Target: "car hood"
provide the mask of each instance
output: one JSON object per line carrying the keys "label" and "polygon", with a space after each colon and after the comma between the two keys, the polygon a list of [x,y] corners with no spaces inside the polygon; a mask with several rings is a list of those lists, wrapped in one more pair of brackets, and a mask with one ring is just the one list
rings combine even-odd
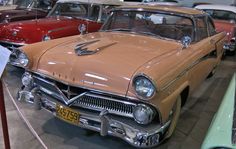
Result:
{"label": "car hood", "polygon": [[[125,96],[131,79],[136,70],[153,59],[168,54],[174,53],[181,48],[181,44],[175,41],[162,40],[157,38],[131,34],[123,33],[100,32],[82,36],[79,36],[73,40],[70,40],[68,43],[60,44],[44,52],[39,59],[39,61],[35,67],[36,71],[45,74],[62,81],[77,86],[82,86],[102,91],[108,91],[112,93]],[[83,54],[81,55],[76,54],[76,47],[78,51]]]}
{"label": "car hood", "polygon": [[[13,22],[6,25],[0,30],[0,39],[1,41],[5,41],[17,43],[21,43],[23,42],[27,44],[29,44],[37,42],[42,41],[42,37],[47,34],[57,29],[66,29],[74,27],[74,26],[70,24],[74,24],[72,23],[75,22],[75,19],[63,17],[58,18],[54,17],[50,17],[41,19],[34,20],[30,20],[18,22]],[[79,22],[78,18],[77,20],[76,18],[77,22]],[[15,33],[17,34],[13,35],[15,31]]]}

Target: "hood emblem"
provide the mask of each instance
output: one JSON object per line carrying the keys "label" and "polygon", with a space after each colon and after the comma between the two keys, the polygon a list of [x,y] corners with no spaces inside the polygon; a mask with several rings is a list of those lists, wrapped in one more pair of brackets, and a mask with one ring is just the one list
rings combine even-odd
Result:
{"label": "hood emblem", "polygon": [[13,31],[12,36],[17,36],[17,31]]}
{"label": "hood emblem", "polygon": [[118,42],[115,42],[108,44],[104,46],[98,47],[97,49],[93,50],[88,50],[88,48],[84,47],[94,43],[98,42],[100,40],[93,40],[95,41],[91,41],[83,43],[77,45],[75,49],[75,53],[79,56],[86,55],[91,55],[97,53],[97,52],[102,50],[113,45],[117,43]]}
{"label": "hood emblem", "polygon": [[80,56],[85,55],[90,55],[96,53],[96,51],[89,50],[86,48],[84,47],[94,43],[98,42],[100,40],[93,40],[95,41],[91,41],[83,43],[77,45],[75,49],[75,53]]}

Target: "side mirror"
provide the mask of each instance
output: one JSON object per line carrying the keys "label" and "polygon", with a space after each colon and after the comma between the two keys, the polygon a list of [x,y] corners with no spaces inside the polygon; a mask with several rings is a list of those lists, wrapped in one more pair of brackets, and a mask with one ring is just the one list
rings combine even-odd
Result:
{"label": "side mirror", "polygon": [[192,41],[191,37],[187,36],[184,36],[181,40],[182,46],[183,44],[183,49],[187,48],[190,44]]}

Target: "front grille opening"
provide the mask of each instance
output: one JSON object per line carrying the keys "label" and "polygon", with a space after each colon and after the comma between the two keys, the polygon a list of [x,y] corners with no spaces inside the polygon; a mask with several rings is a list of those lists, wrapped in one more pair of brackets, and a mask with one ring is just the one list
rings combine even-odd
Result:
{"label": "front grille opening", "polygon": [[[48,95],[52,97],[58,101],[64,103],[73,98],[77,96],[82,95],[72,103],[70,104],[71,108],[81,108],[87,111],[92,111],[98,113],[104,110],[108,110],[109,114],[114,115],[121,117],[131,119],[133,118],[133,112],[136,105],[141,102],[127,100],[127,98],[115,95],[104,93],[98,92],[93,90],[83,89],[85,88],[71,86],[61,82],[54,80],[55,79],[46,78],[36,74],[34,74],[34,80],[37,85],[44,88],[49,91],[53,92],[55,94],[50,94]],[[153,121],[158,122],[160,122],[160,119],[158,111],[155,118]],[[40,91],[42,91],[47,94],[48,93],[42,90]],[[83,95],[82,96],[83,93],[87,93]]]}
{"label": "front grille opening", "polygon": [[134,105],[125,104],[123,103],[110,100],[103,99],[98,97],[93,97],[85,95],[86,96],[81,97],[80,99],[76,101],[76,105],[80,106],[79,105],[92,107],[99,110],[104,109],[108,110],[109,111],[119,112],[121,113],[128,114],[132,115],[134,107]]}

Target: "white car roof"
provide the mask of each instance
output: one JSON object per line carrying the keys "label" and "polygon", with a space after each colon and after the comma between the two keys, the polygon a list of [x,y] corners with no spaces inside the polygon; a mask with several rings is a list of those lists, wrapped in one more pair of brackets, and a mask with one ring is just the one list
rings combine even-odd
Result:
{"label": "white car roof", "polygon": [[236,7],[235,6],[223,5],[215,5],[212,4],[208,5],[199,5],[194,8],[201,9],[215,10],[219,10],[230,11],[236,13]]}
{"label": "white car roof", "polygon": [[58,0],[57,3],[73,2],[75,2],[88,3],[97,4],[101,4],[116,5],[124,5],[125,3],[118,0]]}

